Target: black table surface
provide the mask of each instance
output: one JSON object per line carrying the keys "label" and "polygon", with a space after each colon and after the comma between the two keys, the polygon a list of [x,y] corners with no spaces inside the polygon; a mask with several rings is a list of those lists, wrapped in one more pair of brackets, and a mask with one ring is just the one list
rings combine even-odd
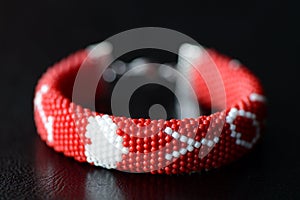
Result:
{"label": "black table surface", "polygon": [[[171,5],[160,2],[143,3],[139,1],[121,2],[96,2],[26,1],[0,1],[0,81],[1,89],[0,142],[0,199],[161,199],[294,199],[299,198],[299,133],[297,129],[299,109],[296,66],[292,59],[298,57],[288,58],[287,42],[290,35],[286,28],[278,28],[286,23],[281,13],[283,5],[276,1],[221,2],[211,1],[196,4],[173,1]],[[268,99],[268,114],[267,127],[263,141],[253,151],[234,163],[215,170],[187,175],[166,175],[132,174],[99,168],[77,162],[58,153],[47,147],[38,137],[33,119],[33,98],[35,84],[47,67],[67,55],[92,43],[103,40],[112,35],[128,29],[144,26],[154,26],[171,28],[191,36],[200,43],[240,60],[262,80]],[[299,40],[294,40],[292,50],[296,51]]]}

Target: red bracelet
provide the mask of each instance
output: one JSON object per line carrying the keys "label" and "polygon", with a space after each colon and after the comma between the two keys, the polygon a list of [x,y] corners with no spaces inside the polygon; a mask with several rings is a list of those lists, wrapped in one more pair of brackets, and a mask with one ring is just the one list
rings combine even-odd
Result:
{"label": "red bracelet", "polygon": [[[167,120],[134,119],[109,115],[93,111],[71,102],[71,95],[73,83],[80,66],[88,56],[88,50],[82,50],[57,63],[46,72],[39,81],[36,90],[34,102],[34,117],[38,132],[42,139],[51,147],[60,152],[81,162],[87,162],[94,165],[130,172],[147,172],[163,174],[170,174],[185,173],[216,168],[229,163],[237,159],[252,149],[259,139],[265,115],[265,99],[259,80],[243,66],[239,66],[230,59],[211,50],[207,51],[215,63],[221,75],[226,95],[226,109],[207,116],[200,116],[196,118],[179,120],[175,119]],[[194,71],[191,75],[192,83],[198,98],[199,102],[209,107],[211,103],[209,92],[201,75]],[[149,127],[144,132],[137,135],[132,133],[136,127]]]}

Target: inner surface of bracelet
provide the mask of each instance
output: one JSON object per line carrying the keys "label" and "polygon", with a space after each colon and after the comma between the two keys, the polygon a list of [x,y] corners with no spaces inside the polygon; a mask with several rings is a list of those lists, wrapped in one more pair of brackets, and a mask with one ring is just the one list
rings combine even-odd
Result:
{"label": "inner surface of bracelet", "polygon": [[[105,43],[98,45],[95,51],[93,46],[86,49],[88,55],[87,59],[91,61],[84,65],[86,69],[92,73],[96,71],[102,71],[101,78],[97,79],[98,84],[95,91],[95,101],[90,101],[91,96],[87,97],[84,96],[84,90],[91,89],[87,83],[86,87],[78,91],[81,96],[79,101],[73,99],[72,95],[74,83],[78,75],[78,69],[82,66],[75,66],[74,70],[64,72],[60,76],[57,86],[64,96],[73,102],[85,108],[88,108],[99,113],[131,118],[170,119],[197,118],[201,115],[208,115],[225,109],[222,102],[226,96],[218,95],[222,89],[222,78],[215,77],[217,73],[207,73],[216,68],[205,62],[207,58],[203,54],[203,50],[198,46],[187,44],[183,44],[179,49],[178,55],[161,50],[150,53],[151,60],[143,57],[136,57],[136,52],[133,52],[133,57],[124,59],[124,57],[114,58],[109,44]],[[202,73],[196,70],[199,64],[199,59],[201,64],[206,72],[206,77],[202,77]],[[214,85],[213,91],[218,91],[213,94],[208,86],[207,79]],[[229,102],[232,103],[240,94],[233,95]],[[211,101],[211,95],[217,95],[215,102]],[[129,83],[130,86],[134,85],[134,90],[130,90],[126,87]],[[147,48],[147,52],[143,52],[139,55],[150,55]],[[87,73],[85,80],[89,81],[89,76]],[[225,80],[231,80],[232,76],[228,76]],[[125,86],[118,90],[116,88],[121,85]],[[172,54],[171,59],[165,58]],[[159,58],[153,59],[157,54]],[[232,81],[226,81],[230,83],[230,87]],[[117,113],[115,108],[118,106]]]}
{"label": "inner surface of bracelet", "polygon": [[[119,81],[124,81],[120,84],[129,85],[138,84],[150,78],[154,83],[141,84],[136,86],[137,88],[134,92],[130,94],[130,99],[128,107],[130,116],[124,112],[118,113],[117,116],[122,116],[136,118],[167,119],[165,120],[174,119],[182,119],[179,106],[184,106],[185,109],[195,110],[194,105],[189,104],[187,97],[188,93],[185,90],[183,94],[181,88],[175,85],[179,83],[174,72],[176,69],[176,64],[154,64],[148,59],[140,57],[135,59],[128,63],[118,60],[112,63],[104,72],[99,82],[96,97],[96,112],[116,115],[111,109],[112,103],[111,98],[114,90]],[[197,105],[201,115],[210,115],[210,108],[206,108],[197,101]],[[176,96],[185,95],[185,101],[180,104],[180,102]],[[118,102],[122,103],[122,94],[121,96]],[[130,75],[125,75],[130,71],[131,71]],[[124,88],[126,91],[126,86]],[[122,91],[126,93],[123,89]]]}

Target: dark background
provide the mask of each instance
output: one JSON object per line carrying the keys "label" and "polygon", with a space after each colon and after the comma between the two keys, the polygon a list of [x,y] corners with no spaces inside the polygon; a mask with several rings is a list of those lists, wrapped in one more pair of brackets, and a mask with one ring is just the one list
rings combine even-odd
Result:
{"label": "dark background", "polygon": [[[49,1],[0,1],[0,82],[1,88],[0,145],[0,199],[31,198],[43,199],[47,197],[59,199],[64,198],[79,199],[86,198],[111,199],[115,198],[136,199],[255,199],[290,199],[299,197],[299,169],[300,165],[298,152],[299,130],[297,130],[299,109],[296,64],[299,39],[290,39],[296,33],[289,32],[288,23],[293,22],[297,26],[296,8],[287,16],[285,3],[277,1],[247,1],[233,2],[212,0],[195,3],[185,1],[164,3],[162,1],[156,2],[128,1],[124,2],[100,1],[91,2],[81,1],[65,2],[53,0]],[[141,174],[130,174],[98,168],[85,164],[78,163],[55,152],[44,144],[37,135],[32,116],[34,87],[38,79],[48,66],[75,51],[125,30],[145,26],[156,26],[170,28],[185,33],[207,47],[212,47],[221,52],[239,60],[253,71],[262,80],[268,99],[268,121],[264,141],[248,155],[228,166],[200,174],[172,176]]]}

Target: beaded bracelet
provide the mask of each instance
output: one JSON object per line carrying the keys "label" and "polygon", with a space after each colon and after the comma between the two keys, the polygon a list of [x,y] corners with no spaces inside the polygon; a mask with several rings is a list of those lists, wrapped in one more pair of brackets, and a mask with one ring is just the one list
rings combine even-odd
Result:
{"label": "beaded bracelet", "polygon": [[[49,68],[39,81],[36,87],[34,103],[34,117],[39,135],[48,145],[58,152],[62,152],[67,156],[72,157],[81,162],[87,162],[93,165],[130,172],[147,172],[163,174],[170,174],[187,173],[220,167],[237,159],[252,149],[259,139],[265,116],[265,99],[261,85],[256,77],[242,65],[212,50],[207,50],[209,55],[216,65],[220,73],[224,86],[226,97],[226,108],[206,116],[200,116],[195,118],[175,119],[167,120],[137,119],[100,113],[81,106],[71,101],[72,88],[77,73],[80,67],[88,58],[89,50],[85,49],[77,52]],[[201,74],[191,70],[190,79],[198,99],[200,103],[208,107],[211,103],[209,91]],[[96,90],[101,94],[105,94],[105,85]]]}

